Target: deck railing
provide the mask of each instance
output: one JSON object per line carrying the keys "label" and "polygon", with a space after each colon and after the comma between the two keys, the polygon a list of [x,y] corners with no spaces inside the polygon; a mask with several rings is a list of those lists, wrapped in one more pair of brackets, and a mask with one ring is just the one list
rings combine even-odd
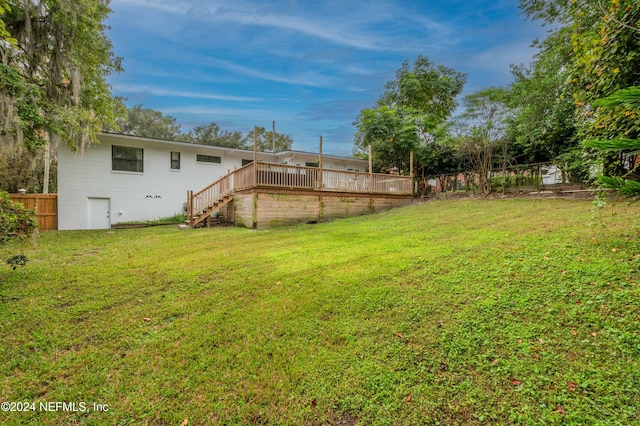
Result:
{"label": "deck railing", "polygon": [[269,163],[257,162],[257,168],[251,163],[233,171],[201,190],[195,193],[188,191],[187,212],[189,219],[214,207],[222,200],[231,195],[236,191],[257,187],[265,187],[355,193],[366,193],[408,195],[412,194],[412,177],[406,176],[321,169],[314,167],[298,166]]}
{"label": "deck railing", "polygon": [[258,162],[257,179],[257,186],[264,187],[278,187],[296,189],[318,189],[318,173],[319,169],[309,167],[285,165],[262,163]]}
{"label": "deck railing", "polygon": [[362,193],[412,194],[412,177],[381,174],[371,174],[363,172],[328,170],[311,167],[283,165],[258,162],[257,181],[256,187],[281,187],[295,189],[306,189],[324,191],[332,191]]}
{"label": "deck railing", "polygon": [[234,170],[231,174],[233,175],[233,191],[239,190],[248,189],[254,186],[254,170],[253,163],[251,163],[246,165],[239,169]]}

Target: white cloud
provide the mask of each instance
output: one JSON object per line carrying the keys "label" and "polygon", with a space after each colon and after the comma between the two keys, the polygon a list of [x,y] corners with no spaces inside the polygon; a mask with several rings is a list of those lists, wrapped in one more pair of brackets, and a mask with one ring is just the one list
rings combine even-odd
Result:
{"label": "white cloud", "polygon": [[[430,19],[414,16],[411,11],[387,2],[368,2],[365,7],[359,2],[344,0],[340,5],[330,6],[319,4],[314,6],[313,13],[307,13],[308,8],[297,7],[286,2],[196,1],[133,0],[113,0],[114,9],[130,6],[169,13],[178,21],[184,19],[210,22],[215,21],[237,25],[262,27],[293,32],[329,42],[339,46],[376,51],[392,51],[413,49],[408,40],[400,44],[394,35],[386,35],[386,31],[396,32],[408,23],[425,29],[425,42],[428,35],[429,43],[438,46],[437,39],[446,42],[451,34],[449,27]],[[154,19],[151,15],[146,25],[152,25]],[[162,31],[162,26],[156,29]]]}
{"label": "white cloud", "polygon": [[241,102],[257,102],[262,101],[265,99],[253,97],[246,97],[220,94],[169,89],[145,85],[113,84],[113,89],[118,92],[129,93],[141,93],[162,96],[167,96],[185,98],[191,98],[215,100]]}
{"label": "white cloud", "polygon": [[373,34],[358,33],[351,28],[346,28],[334,19],[325,19],[318,17],[312,20],[307,17],[288,15],[279,15],[260,13],[255,11],[218,9],[214,15],[215,19],[232,22],[236,24],[262,26],[294,31],[310,36],[326,40],[339,45],[371,50],[385,49],[389,47],[384,40]]}
{"label": "white cloud", "polygon": [[188,4],[176,1],[146,0],[111,0],[111,5],[112,9],[122,7],[133,6],[147,9],[154,9],[175,14],[184,14],[188,9]]}
{"label": "white cloud", "polygon": [[224,118],[239,123],[248,123],[267,122],[271,123],[271,120],[281,121],[291,119],[291,114],[285,111],[278,111],[269,109],[226,108],[199,107],[169,107],[165,108],[160,108],[163,114],[193,116],[204,117],[208,119],[213,116],[217,120]]}
{"label": "white cloud", "polygon": [[332,87],[338,83],[335,80],[328,77],[312,71],[293,73],[289,75],[276,74],[263,71],[250,67],[236,64],[229,61],[213,59],[211,60],[221,67],[229,71],[264,80],[289,84],[316,87]]}
{"label": "white cloud", "polygon": [[171,107],[169,108],[163,108],[164,112],[176,114],[185,114],[206,115],[237,116],[249,116],[257,114],[264,114],[267,110],[255,109],[252,110],[244,108],[240,109],[230,108],[221,108],[199,107]]}

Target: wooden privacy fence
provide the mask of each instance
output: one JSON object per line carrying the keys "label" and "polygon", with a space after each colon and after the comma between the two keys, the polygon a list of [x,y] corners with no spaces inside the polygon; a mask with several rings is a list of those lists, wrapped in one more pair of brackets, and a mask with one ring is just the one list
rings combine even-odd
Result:
{"label": "wooden privacy fence", "polygon": [[13,202],[23,204],[25,208],[35,210],[40,230],[57,230],[58,225],[57,218],[57,194],[9,194],[9,196]]}

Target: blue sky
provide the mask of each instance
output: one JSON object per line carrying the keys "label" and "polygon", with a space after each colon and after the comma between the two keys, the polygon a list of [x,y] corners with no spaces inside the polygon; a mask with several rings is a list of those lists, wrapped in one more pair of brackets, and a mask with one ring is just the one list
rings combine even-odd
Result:
{"label": "blue sky", "polygon": [[317,152],[319,137],[323,135],[323,151],[328,154],[350,155],[353,147],[354,122],[360,110],[373,106],[404,60],[412,61],[420,54],[468,75],[465,95],[488,86],[502,86],[511,83],[510,64],[530,63],[535,52],[530,46],[533,39],[545,37],[545,30],[538,23],[526,21],[517,7],[518,0],[431,0],[273,0],[112,0],[108,35],[113,42],[115,54],[124,58],[124,72],[108,77],[114,95],[125,97],[128,107],[140,104],[177,118],[184,132],[201,123],[216,122],[222,129],[249,132],[255,124],[270,129],[275,119],[277,131],[291,136],[294,140],[293,149]]}

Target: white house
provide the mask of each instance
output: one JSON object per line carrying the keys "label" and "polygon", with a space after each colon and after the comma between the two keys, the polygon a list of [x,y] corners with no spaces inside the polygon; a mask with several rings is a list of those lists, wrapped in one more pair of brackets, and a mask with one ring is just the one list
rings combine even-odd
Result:
{"label": "white house", "polygon": [[[58,230],[107,229],[114,224],[125,222],[151,220],[183,213],[188,190],[199,190],[233,170],[253,161],[253,151],[105,133],[98,136],[100,143],[90,147],[81,154],[64,147],[60,148],[58,154]],[[316,166],[319,160],[318,154],[296,151],[287,151],[278,153],[258,153],[257,160],[271,163],[306,166]],[[323,155],[323,169],[365,171],[367,166],[367,160]]]}

